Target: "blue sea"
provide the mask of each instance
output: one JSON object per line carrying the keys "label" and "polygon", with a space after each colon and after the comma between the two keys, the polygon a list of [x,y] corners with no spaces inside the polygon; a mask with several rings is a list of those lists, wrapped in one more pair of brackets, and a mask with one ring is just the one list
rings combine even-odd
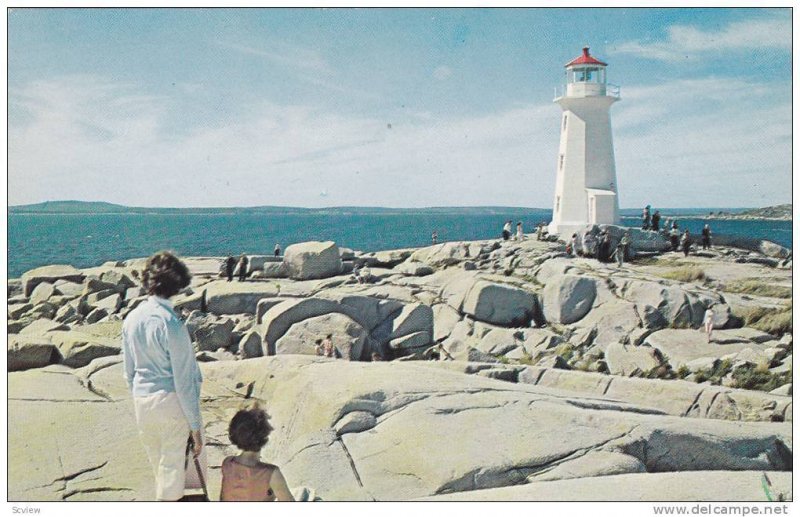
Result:
{"label": "blue sea", "polygon": [[[277,242],[284,248],[293,243],[311,240],[332,240],[341,246],[364,251],[372,251],[429,245],[432,230],[438,232],[439,241],[474,240],[498,237],[506,219],[522,220],[526,232],[533,232],[536,223],[550,220],[551,210],[533,209],[521,212],[517,208],[507,214],[440,214],[405,212],[394,214],[325,215],[319,214],[282,215],[238,214],[9,214],[8,219],[8,278],[16,278],[29,269],[50,264],[70,264],[80,268],[98,265],[106,261],[143,257],[166,248],[184,256],[222,256],[232,254],[270,254]],[[733,221],[711,220],[713,233],[739,235],[767,239],[787,247],[792,247],[792,226],[790,221]],[[679,219],[680,226],[698,233],[705,222],[698,209],[695,215]],[[623,211],[623,224],[636,227],[640,224],[635,211]],[[671,213],[662,209],[665,218]]]}

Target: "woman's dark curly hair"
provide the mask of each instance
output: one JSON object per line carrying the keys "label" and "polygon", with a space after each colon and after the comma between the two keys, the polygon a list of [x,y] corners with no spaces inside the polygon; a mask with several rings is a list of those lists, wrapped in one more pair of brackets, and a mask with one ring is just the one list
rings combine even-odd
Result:
{"label": "woman's dark curly hair", "polygon": [[232,443],[242,450],[247,451],[258,452],[267,443],[268,437],[273,429],[268,422],[268,414],[257,406],[247,409],[239,410],[232,419],[229,425],[229,437]]}
{"label": "woman's dark curly hair", "polygon": [[169,298],[173,296],[189,285],[191,279],[191,275],[186,265],[173,254],[167,251],[161,251],[148,258],[144,269],[142,273],[142,278],[144,287],[149,294],[159,296],[163,298]]}

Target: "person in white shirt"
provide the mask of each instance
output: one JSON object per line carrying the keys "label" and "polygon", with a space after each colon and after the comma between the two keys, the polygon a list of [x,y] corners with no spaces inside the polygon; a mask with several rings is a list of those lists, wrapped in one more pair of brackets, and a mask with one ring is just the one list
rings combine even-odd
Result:
{"label": "person in white shirt", "polygon": [[512,222],[513,221],[509,220],[503,225],[502,236],[503,240],[508,241],[511,236],[512,226]]}
{"label": "person in white shirt", "polygon": [[522,222],[518,222],[516,228],[516,240],[521,241],[524,239],[524,235]]}
{"label": "person in white shirt", "polygon": [[185,458],[187,442],[191,434],[195,457],[199,456],[203,448],[200,396],[202,377],[188,331],[168,299],[189,285],[191,276],[185,264],[169,252],[160,252],[148,258],[142,275],[144,288],[151,296],[127,315],[122,328],[122,351],[124,379],[133,396],[135,415],[140,438],[154,473],[155,481],[155,495],[158,500],[175,501],[183,497],[185,478]]}

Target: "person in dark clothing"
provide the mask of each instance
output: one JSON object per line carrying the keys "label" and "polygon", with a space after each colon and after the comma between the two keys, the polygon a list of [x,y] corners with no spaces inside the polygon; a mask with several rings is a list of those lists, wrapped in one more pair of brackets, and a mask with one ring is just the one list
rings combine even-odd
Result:
{"label": "person in dark clothing", "polygon": [[225,261],[225,272],[228,282],[232,281],[234,273],[235,266],[236,264],[236,260],[233,256],[229,256]]}
{"label": "person in dark clothing", "polygon": [[608,262],[611,255],[611,243],[610,236],[606,233],[601,236],[600,244],[598,244],[597,253],[597,260],[601,262]]}
{"label": "person in dark clothing", "polygon": [[657,209],[652,217],[652,230],[658,233],[659,229],[660,219],[661,218],[660,213]]}
{"label": "person in dark clothing", "polygon": [[510,239],[512,226],[512,222],[513,221],[509,220],[504,224],[502,232],[502,238],[504,241],[508,241]]}
{"label": "person in dark clothing", "polygon": [[686,230],[681,238],[680,243],[685,256],[688,256],[692,243],[688,230]]}
{"label": "person in dark clothing", "polygon": [[247,275],[248,263],[249,262],[247,256],[244,254],[242,254],[239,260],[238,265],[238,278],[240,282],[245,281]]}
{"label": "person in dark clothing", "polygon": [[642,218],[642,229],[645,230],[649,230],[651,224],[650,205],[648,205],[643,209]]}
{"label": "person in dark clothing", "polygon": [[711,249],[711,232],[708,224],[705,224],[701,232],[702,236],[702,249]]}
{"label": "person in dark clothing", "polygon": [[276,243],[276,244],[274,248],[274,255],[275,257],[279,257],[281,253],[281,249],[280,244]]}

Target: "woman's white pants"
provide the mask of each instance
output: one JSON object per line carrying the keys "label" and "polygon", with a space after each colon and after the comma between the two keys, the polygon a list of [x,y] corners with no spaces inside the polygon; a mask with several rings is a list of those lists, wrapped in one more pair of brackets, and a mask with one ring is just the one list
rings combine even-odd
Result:
{"label": "woman's white pants", "polygon": [[174,501],[179,499],[184,495],[185,473],[185,456],[187,440],[189,435],[189,427],[179,403],[177,395],[173,392],[161,392],[150,396],[133,398],[136,418],[139,434],[154,473],[156,498],[160,500]]}

